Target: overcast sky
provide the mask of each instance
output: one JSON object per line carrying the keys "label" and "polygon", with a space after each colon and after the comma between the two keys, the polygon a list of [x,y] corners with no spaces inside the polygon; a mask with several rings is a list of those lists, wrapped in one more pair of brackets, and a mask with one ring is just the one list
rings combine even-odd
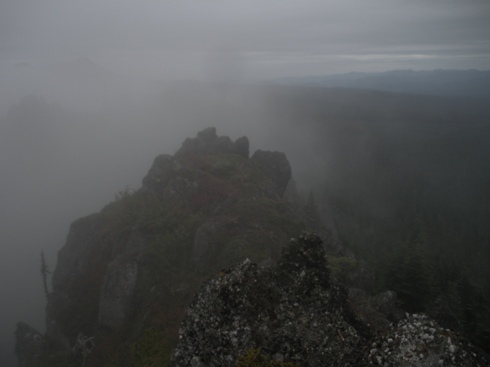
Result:
{"label": "overcast sky", "polygon": [[110,68],[130,73],[137,72],[159,77],[200,77],[217,73],[236,73],[251,77],[328,74],[353,71],[380,71],[396,69],[432,69],[436,68],[467,69],[490,69],[490,1],[416,0],[370,0],[364,1],[342,0],[201,0],[197,1],[175,0],[91,0],[77,1],[55,0],[1,0],[0,5],[0,58],[3,63],[22,62],[46,63],[86,56]]}
{"label": "overcast sky", "polygon": [[[490,69],[490,0],[167,0],[0,0],[0,124],[5,111],[26,94],[43,94],[49,103],[56,102],[73,109],[78,106],[84,110],[97,111],[101,105],[107,107],[113,96],[103,89],[95,93],[77,79],[75,85],[69,88],[58,79],[43,79],[38,72],[42,66],[88,57],[110,70],[155,79],[208,79],[225,78],[249,80],[278,77],[324,75],[355,71],[383,71],[397,69]],[[13,360],[13,328],[16,320],[24,320],[39,328],[44,326],[44,301],[38,269],[40,249],[44,249],[50,264],[54,267],[56,251],[62,246],[69,222],[82,214],[98,209],[131,179],[138,183],[154,156],[159,153],[173,153],[172,144],[181,144],[176,136],[194,128],[193,122],[199,116],[198,124],[226,120],[227,109],[203,115],[184,106],[186,125],[172,114],[172,108],[163,108],[165,118],[148,114],[146,124],[128,112],[132,107],[128,104],[107,121],[95,119],[85,134],[71,133],[62,117],[54,127],[56,143],[48,144],[36,135],[40,147],[54,153],[55,159],[45,156],[46,167],[38,164],[39,156],[7,135],[0,145],[0,169],[10,168],[0,174],[2,200],[0,208],[0,272],[0,315],[0,366],[7,366],[2,354]],[[230,113],[237,131],[252,129],[255,136],[263,136],[262,123],[270,118],[270,113],[243,108],[240,118]],[[84,115],[69,122],[78,128],[86,128]],[[55,145],[71,147],[61,155]],[[161,126],[160,121],[171,121],[171,127]],[[136,155],[129,147],[141,146]],[[19,160],[17,152],[22,152],[25,160]],[[14,67],[29,64],[33,69]],[[36,115],[26,120],[38,122]],[[293,140],[301,141],[299,134]]]}

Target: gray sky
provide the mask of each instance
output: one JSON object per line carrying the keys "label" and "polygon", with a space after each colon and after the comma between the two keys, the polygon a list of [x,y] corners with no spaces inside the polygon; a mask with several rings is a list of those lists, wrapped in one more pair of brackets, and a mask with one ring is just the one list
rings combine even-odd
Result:
{"label": "gray sky", "polygon": [[79,1],[53,0],[2,0],[0,4],[0,62],[7,63],[23,61],[42,64],[87,56],[114,70],[162,78],[206,78],[221,74],[253,78],[325,74],[355,71],[382,71],[396,69],[490,69],[490,1],[418,0],[372,0],[364,1],[342,0],[202,0],[196,1],[178,0],[89,0]]}

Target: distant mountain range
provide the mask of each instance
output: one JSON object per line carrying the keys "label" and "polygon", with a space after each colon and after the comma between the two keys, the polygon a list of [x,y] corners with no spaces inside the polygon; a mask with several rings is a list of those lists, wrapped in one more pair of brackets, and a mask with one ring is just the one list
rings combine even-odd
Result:
{"label": "distant mountain range", "polygon": [[468,70],[440,70],[424,71],[402,70],[395,70],[386,72],[372,73],[354,72],[343,74],[294,78],[284,78],[279,81],[280,84],[293,85],[305,85],[327,87],[338,87],[379,90],[392,92],[443,96],[448,97],[461,97],[485,99],[490,99],[490,71]]}

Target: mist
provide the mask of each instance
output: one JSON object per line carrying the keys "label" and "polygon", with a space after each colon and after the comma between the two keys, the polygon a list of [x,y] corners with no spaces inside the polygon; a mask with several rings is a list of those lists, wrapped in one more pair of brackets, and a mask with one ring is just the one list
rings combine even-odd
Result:
{"label": "mist", "polygon": [[[363,153],[373,149],[372,132],[340,123],[317,128],[320,121],[343,122],[335,113],[336,108],[346,112],[357,97],[373,105],[367,96],[343,95],[344,101],[334,100],[340,91],[330,91],[328,117],[318,108],[325,103],[319,90],[271,86],[280,78],[302,78],[359,71],[376,72],[399,69],[427,70],[440,69],[490,69],[490,6],[486,1],[434,3],[375,0],[361,7],[354,1],[268,1],[257,3],[248,1],[226,2],[216,0],[203,2],[129,2],[89,1],[75,4],[59,1],[7,1],[0,5],[0,299],[0,366],[14,366],[14,331],[16,322],[22,320],[43,331],[46,298],[42,286],[40,255],[42,250],[52,272],[55,268],[57,251],[63,246],[71,221],[100,210],[120,191],[129,188],[137,189],[155,157],[162,153],[173,154],[184,140],[206,127],[215,126],[220,134],[236,138],[245,135],[250,139],[251,149],[280,150],[288,155],[300,191],[321,190],[314,183],[328,181],[342,187],[349,167],[372,167],[362,160]],[[359,120],[366,120],[362,101]],[[397,138],[404,140],[404,130],[400,127]],[[459,110],[465,117],[470,109],[466,106]],[[393,97],[380,96],[393,106]],[[393,117],[387,108],[382,115]],[[307,96],[308,103],[296,103]]]}
{"label": "mist", "polygon": [[[1,184],[0,231],[2,235],[1,259],[2,319],[2,365],[15,365],[13,332],[17,321],[24,320],[40,330],[44,330],[44,310],[46,298],[43,292],[40,270],[40,255],[42,250],[51,271],[55,269],[57,252],[63,245],[71,223],[78,218],[99,211],[121,191],[138,188],[156,156],[163,153],[173,154],[184,140],[206,127],[216,126],[220,134],[236,137],[247,135],[251,140],[253,149],[280,149],[267,143],[271,140],[266,122],[275,120],[261,98],[247,90],[252,87],[231,85],[192,83],[140,83],[134,89],[123,76],[112,85],[87,82],[87,75],[77,76],[68,73],[63,89],[52,88],[54,83],[32,85],[33,89],[22,89],[26,96],[14,98],[14,92],[10,97],[15,101],[3,110],[0,128]],[[82,64],[93,68],[97,65],[88,59],[78,59],[68,66],[77,68]],[[120,85],[125,87],[125,93],[120,93]]]}

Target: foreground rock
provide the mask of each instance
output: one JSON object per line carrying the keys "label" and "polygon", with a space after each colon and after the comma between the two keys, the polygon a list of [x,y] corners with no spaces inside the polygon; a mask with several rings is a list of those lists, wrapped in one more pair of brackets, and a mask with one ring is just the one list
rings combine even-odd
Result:
{"label": "foreground rock", "polygon": [[239,359],[250,355],[250,351],[260,350],[279,366],[288,362],[307,367],[342,366],[487,366],[489,361],[466,341],[452,332],[443,328],[425,315],[406,315],[396,324],[391,324],[382,332],[363,323],[348,304],[347,291],[330,277],[322,242],[317,235],[304,235],[297,239],[293,239],[276,266],[269,268],[261,268],[248,260],[218,275],[205,284],[191,305],[180,331],[180,342],[174,354],[173,366],[213,367],[236,366]]}

